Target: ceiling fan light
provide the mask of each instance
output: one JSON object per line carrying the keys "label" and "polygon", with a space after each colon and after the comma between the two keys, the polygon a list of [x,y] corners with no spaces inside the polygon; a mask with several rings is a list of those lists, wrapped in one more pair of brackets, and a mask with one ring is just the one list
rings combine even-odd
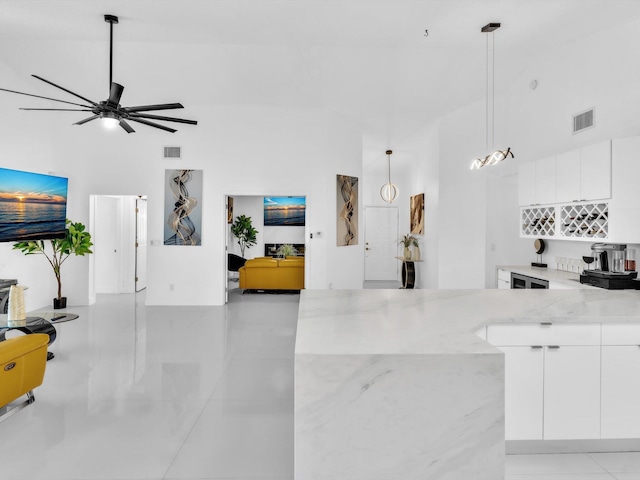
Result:
{"label": "ceiling fan light", "polygon": [[118,126],[120,122],[120,118],[115,114],[111,112],[104,112],[101,116],[101,120],[104,127],[109,129],[113,129],[117,127]]}

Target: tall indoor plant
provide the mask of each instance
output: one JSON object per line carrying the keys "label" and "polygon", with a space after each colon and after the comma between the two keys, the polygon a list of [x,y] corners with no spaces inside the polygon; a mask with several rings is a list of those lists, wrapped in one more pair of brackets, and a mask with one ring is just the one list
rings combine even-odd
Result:
{"label": "tall indoor plant", "polygon": [[[80,222],[75,223],[67,219],[66,222],[66,234],[64,238],[46,240],[37,240],[20,242],[13,245],[13,249],[17,249],[21,251],[26,255],[37,254],[43,254],[52,268],[58,284],[57,297],[53,299],[55,309],[66,307],[66,297],[62,297],[61,266],[71,254],[78,256],[82,256],[93,253],[90,248],[93,245],[90,233],[86,231],[85,226]],[[47,242],[51,247],[49,250],[46,246]]]}
{"label": "tall indoor plant", "polygon": [[241,252],[241,256],[244,257],[245,247],[250,247],[256,244],[258,231],[253,227],[251,217],[247,217],[244,215],[239,215],[235,220],[231,227],[231,230],[234,236],[238,238],[238,243],[240,246]]}

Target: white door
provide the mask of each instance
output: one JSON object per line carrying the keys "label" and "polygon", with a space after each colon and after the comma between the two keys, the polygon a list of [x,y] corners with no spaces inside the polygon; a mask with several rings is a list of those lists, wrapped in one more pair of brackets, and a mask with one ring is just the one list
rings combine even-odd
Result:
{"label": "white door", "polygon": [[110,196],[97,196],[95,204],[95,228],[92,239],[94,244],[92,249],[95,257],[95,293],[105,293],[110,294],[119,293],[119,286],[120,258],[118,251],[120,244],[119,233],[121,229],[119,223],[119,198]]}
{"label": "white door", "polygon": [[516,346],[514,347],[498,347],[505,355],[505,440],[543,440],[543,383],[544,349],[540,346]]}
{"label": "white door", "polygon": [[147,254],[147,200],[139,197],[136,201],[136,257],[135,288],[136,292],[140,291],[146,288]]}
{"label": "white door", "polygon": [[611,198],[611,140],[606,141],[584,147],[580,149],[581,157],[581,169],[580,173],[581,183],[581,194],[580,199],[593,200],[598,199]]}
{"label": "white door", "polygon": [[561,346],[554,348],[549,346],[545,348],[544,381],[544,439],[595,439],[600,438],[600,346]]}
{"label": "white door", "polygon": [[385,280],[394,281],[398,280],[398,270],[400,262],[395,258],[398,254],[398,207],[379,207],[367,206],[365,210],[365,280]]}

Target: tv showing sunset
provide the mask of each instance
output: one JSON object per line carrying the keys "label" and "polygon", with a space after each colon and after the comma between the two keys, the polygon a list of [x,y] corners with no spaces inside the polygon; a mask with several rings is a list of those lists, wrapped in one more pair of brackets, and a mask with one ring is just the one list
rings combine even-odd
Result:
{"label": "tv showing sunset", "polygon": [[68,182],[67,178],[0,168],[0,241],[18,241],[59,238],[65,236],[65,226]]}

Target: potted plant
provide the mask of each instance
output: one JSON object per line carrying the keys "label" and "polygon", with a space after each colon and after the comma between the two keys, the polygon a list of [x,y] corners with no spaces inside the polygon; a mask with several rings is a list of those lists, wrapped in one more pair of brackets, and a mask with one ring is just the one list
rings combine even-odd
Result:
{"label": "potted plant", "polygon": [[[44,255],[52,268],[58,284],[57,297],[53,299],[54,309],[66,308],[66,297],[62,297],[61,267],[70,255],[81,256],[93,253],[90,248],[92,245],[90,232],[85,231],[85,226],[80,222],[75,223],[67,219],[66,224],[66,237],[57,239],[46,240],[37,240],[20,242],[13,244],[13,249],[17,249],[26,255],[39,254]],[[52,245],[49,253],[46,244]]]}
{"label": "potted plant", "polygon": [[285,258],[288,256],[296,256],[298,255],[298,251],[293,245],[289,244],[284,244],[279,247],[277,251],[277,255],[283,258]]}
{"label": "potted plant", "polygon": [[236,216],[235,222],[231,225],[231,230],[234,236],[238,238],[238,243],[241,249],[241,256],[244,257],[245,247],[250,247],[256,244],[256,236],[258,232],[252,225],[251,217],[247,217],[244,215]]}
{"label": "potted plant", "polygon": [[416,238],[409,234],[405,234],[399,243],[403,244],[404,248],[404,259],[409,260],[411,260],[412,256],[410,248],[413,245],[417,245],[417,240]]}

